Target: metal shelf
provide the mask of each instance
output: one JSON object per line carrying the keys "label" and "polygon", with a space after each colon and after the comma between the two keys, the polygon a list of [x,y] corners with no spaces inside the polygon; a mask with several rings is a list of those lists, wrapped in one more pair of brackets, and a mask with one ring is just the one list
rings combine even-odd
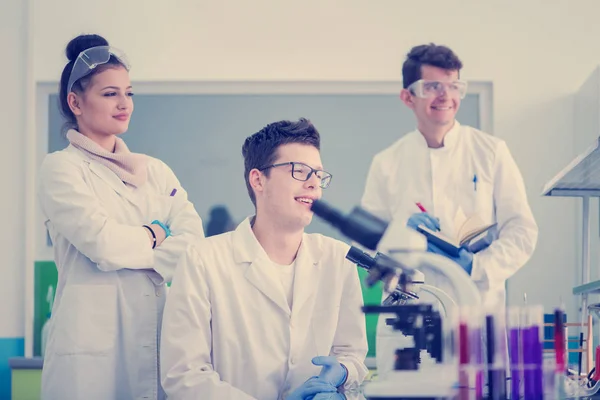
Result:
{"label": "metal shelf", "polygon": [[579,155],[561,171],[546,184],[542,192],[542,196],[577,197],[600,197],[600,138],[597,138],[592,145]]}
{"label": "metal shelf", "polygon": [[575,295],[590,294],[596,294],[600,293],[600,280],[596,281],[594,281],[581,285],[573,287],[573,291],[571,292]]}
{"label": "metal shelf", "polygon": [[[591,317],[588,311],[588,295],[600,292],[600,281],[590,282],[590,249],[591,243],[590,220],[590,197],[600,197],[600,138],[596,138],[591,146],[581,153],[546,184],[542,192],[542,196],[557,197],[582,197],[582,261],[581,280],[583,284],[573,287],[572,294],[581,297],[581,309],[579,317],[582,328],[585,323],[589,324],[588,331],[588,336],[591,346]],[[592,365],[590,361],[594,356],[588,351],[587,356],[588,372]]]}

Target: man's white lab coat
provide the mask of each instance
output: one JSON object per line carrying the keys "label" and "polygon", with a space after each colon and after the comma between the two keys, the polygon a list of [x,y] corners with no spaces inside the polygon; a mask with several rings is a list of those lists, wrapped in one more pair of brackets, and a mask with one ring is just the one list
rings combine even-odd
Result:
{"label": "man's white lab coat", "polygon": [[349,246],[339,241],[317,234],[304,234],[297,257],[291,312],[281,284],[271,271],[272,263],[254,235],[248,218],[235,231],[208,238],[190,247],[178,266],[165,309],[161,350],[162,383],[168,396],[175,399],[235,400],[240,399],[274,400],[283,398],[312,376],[319,374],[321,368],[311,364],[312,357],[332,355],[347,367],[349,373],[345,388],[355,387],[362,382],[367,372],[364,361],[367,351],[365,320],[362,310],[362,294],[356,266],[345,259]]}
{"label": "man's white lab coat", "polygon": [[[467,217],[478,213],[485,223],[497,222],[497,237],[488,248],[474,255],[471,277],[481,292],[484,310],[496,309],[505,305],[505,282],[530,259],[537,243],[538,229],[529,205],[522,176],[504,141],[500,139],[470,127],[460,125],[457,120],[454,127],[445,136],[443,148],[430,149],[420,131],[411,132],[386,149],[376,155],[371,166],[362,200],[362,207],[387,221],[400,220],[406,223],[412,214],[421,212],[415,203],[421,203],[430,214],[440,219],[441,232],[452,238],[459,227],[454,226],[454,220],[459,210]],[[422,271],[425,275],[425,283],[438,287],[455,299],[456,295],[443,276],[431,271]],[[377,358],[394,356],[394,349],[384,345],[384,339],[379,336],[383,330],[381,317],[378,325]]]}

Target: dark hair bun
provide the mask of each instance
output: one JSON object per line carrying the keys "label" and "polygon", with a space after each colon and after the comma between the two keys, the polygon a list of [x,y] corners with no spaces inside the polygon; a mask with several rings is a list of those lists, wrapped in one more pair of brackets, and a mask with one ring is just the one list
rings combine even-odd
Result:
{"label": "dark hair bun", "polygon": [[93,34],[89,34],[87,35],[80,35],[73,39],[69,42],[66,48],[66,55],[69,61],[74,61],[78,56],[81,52],[87,49],[98,46],[107,46],[109,45],[108,41],[101,36]]}

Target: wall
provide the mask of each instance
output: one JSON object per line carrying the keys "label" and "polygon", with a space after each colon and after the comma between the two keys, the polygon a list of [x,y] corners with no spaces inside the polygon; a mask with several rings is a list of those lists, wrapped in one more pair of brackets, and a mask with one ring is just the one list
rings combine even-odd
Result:
{"label": "wall", "polygon": [[2,227],[0,231],[0,253],[2,257],[0,264],[0,346],[0,399],[8,398],[10,392],[8,358],[23,355],[23,341],[24,329],[23,306],[25,250],[24,231],[24,199],[25,187],[23,183],[25,179],[24,147],[26,112],[26,67],[27,33],[26,2],[21,0],[3,0],[0,6],[0,48],[2,48],[2,62],[0,62],[0,73],[3,77],[2,92],[0,99],[0,113],[2,145],[0,149],[0,182],[2,187],[0,199],[0,207],[3,211],[2,216]]}
{"label": "wall", "polygon": [[[383,148],[392,144],[403,134],[412,130],[415,124],[412,112],[407,108],[398,108],[396,94],[353,95],[349,94],[307,95],[146,95],[138,93],[135,97],[135,116],[123,138],[131,150],[158,157],[173,169],[206,226],[212,207],[219,205],[226,206],[236,224],[255,211],[244,184],[241,148],[246,136],[261,129],[267,122],[282,119],[296,119],[301,116],[308,116],[323,135],[321,153],[325,169],[333,175],[332,185],[323,193],[324,199],[345,212],[350,211],[361,198],[372,157]],[[49,152],[65,148],[68,143],[62,130],[63,119],[58,108],[58,95],[52,95],[49,102]],[[461,120],[472,126],[479,127],[479,95],[472,94],[463,99],[460,111]],[[343,239],[339,231],[319,218],[315,218],[307,230]],[[41,248],[37,256],[49,253]],[[42,225],[39,233],[47,233]]]}
{"label": "wall", "polygon": [[[539,246],[530,263],[509,282],[509,299],[512,303],[521,302],[523,292],[527,292],[529,303],[541,303],[548,307],[557,305],[561,296],[571,315],[576,305],[569,291],[576,278],[575,204],[573,200],[541,198],[539,194],[543,185],[573,157],[573,94],[600,62],[600,26],[597,22],[600,4],[593,0],[566,1],[518,0],[494,1],[463,0],[459,3],[436,0],[421,2],[393,0],[364,1],[354,0],[289,2],[258,0],[252,2],[215,0],[166,2],[133,0],[126,2],[112,0],[90,2],[59,0],[51,2],[35,1],[34,13],[35,78],[39,81],[56,81],[65,62],[62,50],[69,39],[82,32],[98,32],[127,52],[133,65],[132,78],[145,81],[226,80],[378,80],[400,79],[400,69],[404,55],[412,45],[430,41],[450,45],[461,57],[465,65],[463,78],[494,81],[494,134],[506,140],[525,178],[532,207],[540,228]],[[2,247],[13,261],[12,267],[2,267],[20,283],[22,270],[11,269],[23,259],[20,222],[23,210],[5,216]],[[0,68],[18,79],[9,80],[9,95],[2,98],[8,107],[8,133],[21,132],[14,116],[22,117],[24,111],[14,99],[20,96],[20,72],[14,63]],[[11,146],[3,146],[3,159],[5,181],[19,188],[19,156],[13,149],[22,145],[20,137],[8,135]],[[19,56],[17,13],[3,14],[9,25],[11,41],[7,51]],[[16,311],[5,318],[15,332],[22,332],[22,320]],[[14,286],[9,288],[9,303],[18,306],[22,303]],[[18,2],[9,0],[15,10]],[[20,207],[18,201],[8,206]]]}

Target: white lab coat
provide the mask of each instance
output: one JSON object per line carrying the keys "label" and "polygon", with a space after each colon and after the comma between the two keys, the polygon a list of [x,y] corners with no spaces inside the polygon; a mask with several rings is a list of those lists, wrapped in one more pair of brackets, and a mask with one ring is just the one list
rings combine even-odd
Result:
{"label": "white lab coat", "polygon": [[310,364],[314,356],[333,355],[348,368],[349,374],[345,388],[356,387],[364,378],[367,372],[364,361],[367,351],[365,320],[361,310],[362,294],[356,267],[345,259],[349,246],[339,241],[317,234],[305,234],[297,256],[291,313],[281,284],[271,272],[272,264],[253,233],[248,218],[232,232],[208,238],[190,247],[178,266],[165,309],[161,347],[161,370],[163,387],[170,398],[181,400],[246,400],[250,399],[273,400],[284,398],[310,377],[319,374],[320,368]]}
{"label": "white lab coat", "polygon": [[[538,229],[528,203],[524,184],[521,174],[504,141],[500,139],[470,127],[460,125],[457,120],[454,127],[446,134],[443,148],[430,149],[420,131],[413,131],[375,156],[371,166],[361,204],[365,209],[387,221],[399,219],[406,222],[413,213],[420,212],[415,203],[420,202],[430,214],[440,219],[441,230],[451,237],[455,235],[454,219],[459,209],[467,216],[477,213],[488,223],[498,222],[498,232],[496,240],[486,249],[474,255],[472,272],[471,276],[481,292],[484,309],[491,310],[505,305],[505,282],[530,259],[537,243]],[[444,277],[432,271],[424,271],[426,283],[438,287],[456,299],[456,295]],[[380,320],[378,331],[383,327]],[[475,175],[478,182],[472,182]]]}
{"label": "white lab coat", "polygon": [[[42,375],[42,399],[160,399],[165,397],[159,382],[158,343],[167,282],[171,280],[177,260],[189,243],[203,236],[202,221],[172,171],[161,161],[149,157],[147,183],[136,189],[125,185],[114,173],[72,146],[46,156],[40,171],[39,194],[42,209],[53,244],[58,274],[58,281]],[[173,234],[153,251],[144,225],[156,219],[168,224]],[[174,187],[177,193],[169,196]]]}

